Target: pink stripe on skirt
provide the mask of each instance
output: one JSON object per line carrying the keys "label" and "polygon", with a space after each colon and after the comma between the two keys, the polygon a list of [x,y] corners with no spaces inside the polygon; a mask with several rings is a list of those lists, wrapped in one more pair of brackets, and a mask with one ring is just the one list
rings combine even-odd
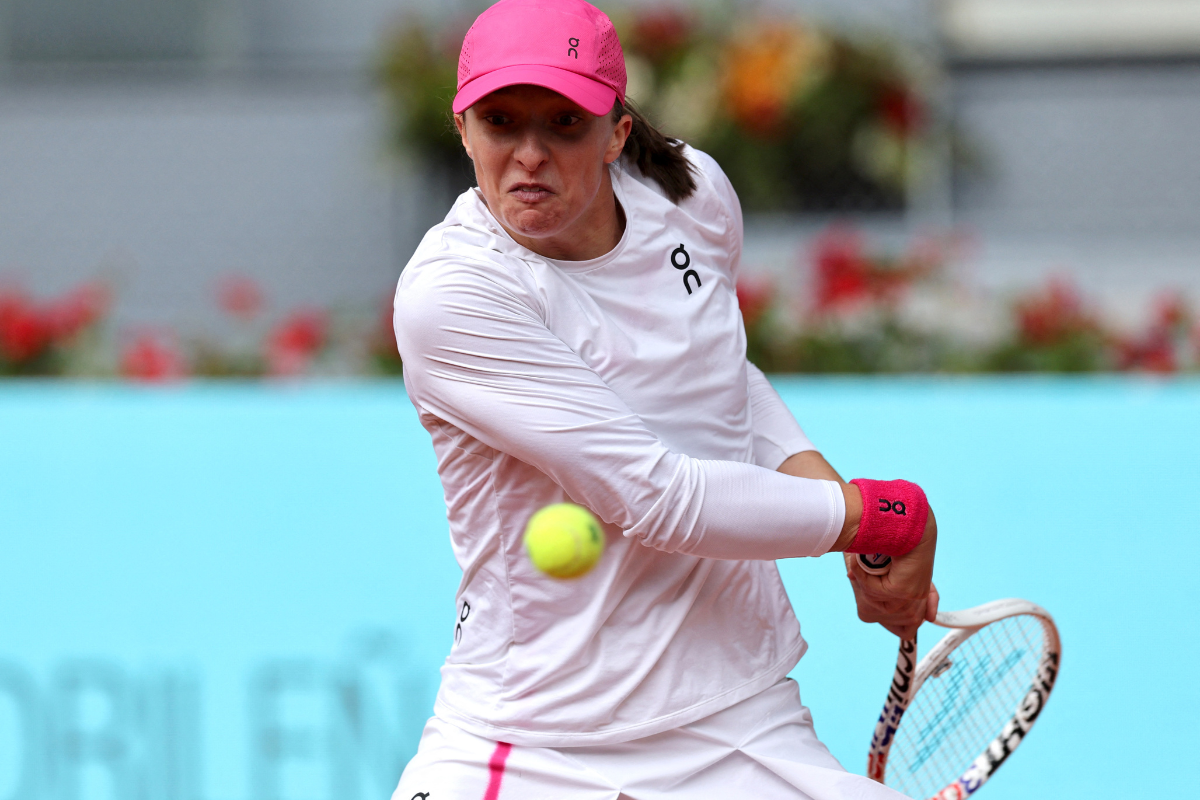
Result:
{"label": "pink stripe on skirt", "polygon": [[483,800],[498,800],[501,785],[505,770],[506,761],[512,748],[511,744],[501,742],[497,744],[496,748],[489,760],[489,783],[486,791]]}

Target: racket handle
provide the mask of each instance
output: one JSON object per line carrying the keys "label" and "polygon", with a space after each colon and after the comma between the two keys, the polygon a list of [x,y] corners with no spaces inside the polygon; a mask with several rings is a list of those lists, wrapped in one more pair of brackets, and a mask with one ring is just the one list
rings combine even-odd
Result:
{"label": "racket handle", "polygon": [[908,640],[901,640],[894,676],[881,714],[877,722],[869,750],[867,777],[884,784],[888,757],[897,728],[912,698],[917,660],[917,642],[915,632],[913,638]]}
{"label": "racket handle", "polygon": [[869,554],[863,553],[856,556],[859,567],[865,572],[874,575],[881,575],[887,572],[890,568],[892,560],[890,556],[881,553]]}

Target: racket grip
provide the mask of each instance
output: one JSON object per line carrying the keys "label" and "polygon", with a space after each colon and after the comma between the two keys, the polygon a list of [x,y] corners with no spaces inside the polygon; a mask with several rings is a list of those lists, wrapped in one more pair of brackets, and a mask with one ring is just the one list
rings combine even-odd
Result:
{"label": "racket grip", "polygon": [[892,560],[890,556],[880,553],[873,554],[857,554],[856,558],[859,566],[863,571],[873,575],[881,575],[887,572],[890,568]]}

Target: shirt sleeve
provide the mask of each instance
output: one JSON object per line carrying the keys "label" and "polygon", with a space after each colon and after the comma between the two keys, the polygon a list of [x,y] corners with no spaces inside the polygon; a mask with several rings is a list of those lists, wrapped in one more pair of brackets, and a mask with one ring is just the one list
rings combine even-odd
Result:
{"label": "shirt sleeve", "polygon": [[573,499],[644,544],[660,550],[721,559],[773,559],[821,555],[836,542],[844,516],[843,496],[836,482],[796,478],[751,464],[697,459],[668,450],[611,388],[547,327],[535,309],[537,301],[479,271],[445,261],[406,277],[396,295],[394,323],[409,395],[421,409],[454,425],[487,445],[532,465],[556,482]]}
{"label": "shirt sleeve", "polygon": [[782,399],[759,368],[748,361],[747,367],[754,440],[755,464],[770,469],[777,469],[791,455],[816,449],[793,416]]}
{"label": "shirt sleeve", "polygon": [[[777,393],[760,370],[754,365],[748,363],[749,388],[755,439],[755,464],[775,470],[789,457],[797,453],[816,449],[808,439]],[[704,152],[688,148],[688,155],[709,180],[730,218],[730,241],[731,269],[735,282],[739,271],[744,231],[743,217],[736,191],[716,160]]]}

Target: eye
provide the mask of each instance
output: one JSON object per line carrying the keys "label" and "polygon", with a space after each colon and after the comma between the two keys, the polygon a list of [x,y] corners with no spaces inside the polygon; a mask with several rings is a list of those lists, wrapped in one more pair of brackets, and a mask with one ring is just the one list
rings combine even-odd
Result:
{"label": "eye", "polygon": [[567,127],[575,125],[582,121],[582,117],[575,114],[566,113],[559,115],[553,119],[554,124],[560,126]]}
{"label": "eye", "polygon": [[511,120],[507,116],[500,114],[489,114],[483,116],[483,119],[491,125],[501,126],[510,122]]}

